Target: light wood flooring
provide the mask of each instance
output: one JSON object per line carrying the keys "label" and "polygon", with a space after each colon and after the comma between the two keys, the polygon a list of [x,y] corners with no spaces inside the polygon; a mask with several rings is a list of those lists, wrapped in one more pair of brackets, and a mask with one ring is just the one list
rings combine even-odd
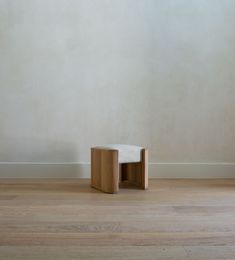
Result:
{"label": "light wood flooring", "polygon": [[142,259],[147,260],[154,259],[207,259],[235,259],[235,180],[224,180],[220,179],[214,180],[166,180],[160,179],[150,180],[148,191],[123,188],[116,194],[105,194],[90,188],[88,179],[0,179],[0,260],[19,259],[47,259],[51,260],[74,259],[98,259],[103,260],[132,259]]}

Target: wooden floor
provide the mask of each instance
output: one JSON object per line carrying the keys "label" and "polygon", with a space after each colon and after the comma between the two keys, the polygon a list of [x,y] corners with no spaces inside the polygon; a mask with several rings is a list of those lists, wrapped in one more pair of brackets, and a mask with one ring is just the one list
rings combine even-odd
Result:
{"label": "wooden floor", "polygon": [[55,260],[66,259],[98,259],[102,260],[113,259],[142,259],[146,260],[153,259],[235,259],[235,180],[150,180],[148,191],[123,188],[117,195],[105,194],[90,188],[88,180],[71,179],[17,180],[1,179],[0,184],[0,259],[44,259]]}

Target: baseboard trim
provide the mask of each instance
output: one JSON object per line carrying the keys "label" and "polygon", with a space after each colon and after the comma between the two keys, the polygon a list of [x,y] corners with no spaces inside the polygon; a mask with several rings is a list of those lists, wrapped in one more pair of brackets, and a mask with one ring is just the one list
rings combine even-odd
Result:
{"label": "baseboard trim", "polygon": [[[90,163],[30,163],[25,162],[21,163],[16,162],[12,163],[4,162],[0,163],[0,178],[90,178]],[[206,163],[202,162],[195,163],[149,163],[149,177],[152,178],[235,178],[235,163],[213,162]]]}

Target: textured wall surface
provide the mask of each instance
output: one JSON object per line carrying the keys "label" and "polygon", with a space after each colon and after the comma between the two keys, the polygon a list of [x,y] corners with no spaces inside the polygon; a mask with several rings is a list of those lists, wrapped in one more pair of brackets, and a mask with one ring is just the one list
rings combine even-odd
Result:
{"label": "textured wall surface", "polygon": [[109,143],[126,143],[143,145],[150,148],[150,162],[235,162],[235,85],[235,0],[67,0],[0,0],[0,162],[89,162],[90,146]]}

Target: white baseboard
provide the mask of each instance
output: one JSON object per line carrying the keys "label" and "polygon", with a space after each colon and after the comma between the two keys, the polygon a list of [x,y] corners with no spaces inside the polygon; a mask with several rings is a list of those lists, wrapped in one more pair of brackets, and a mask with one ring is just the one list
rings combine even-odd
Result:
{"label": "white baseboard", "polygon": [[[0,163],[0,178],[90,178],[90,163]],[[212,162],[208,163],[149,163],[149,177],[152,178],[235,178],[235,163],[229,163]]]}

